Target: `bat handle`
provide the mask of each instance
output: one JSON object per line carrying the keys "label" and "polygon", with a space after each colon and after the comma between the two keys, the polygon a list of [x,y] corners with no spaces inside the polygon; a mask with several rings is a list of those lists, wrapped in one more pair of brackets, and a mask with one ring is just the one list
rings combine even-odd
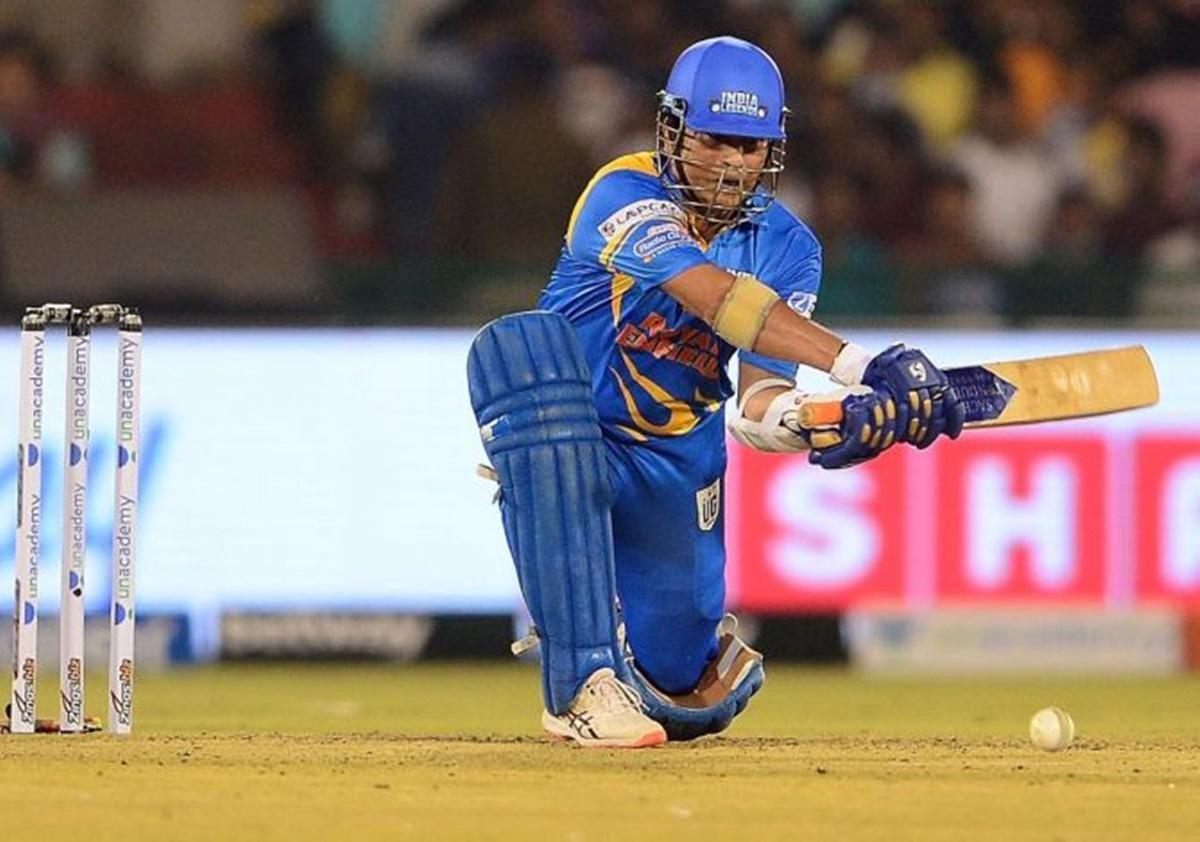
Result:
{"label": "bat handle", "polygon": [[805,429],[810,429],[840,425],[843,415],[841,403],[832,401],[824,402],[813,401],[802,404],[798,412],[798,418],[800,426]]}

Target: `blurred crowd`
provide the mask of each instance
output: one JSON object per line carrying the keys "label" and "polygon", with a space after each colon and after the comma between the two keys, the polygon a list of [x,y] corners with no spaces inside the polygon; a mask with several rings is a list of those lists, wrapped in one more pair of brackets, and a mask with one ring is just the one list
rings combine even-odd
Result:
{"label": "blurred crowd", "polygon": [[23,187],[58,190],[141,183],[291,182],[305,187],[323,255],[354,270],[343,277],[368,306],[434,301],[424,307],[496,310],[529,305],[553,264],[572,204],[594,169],[622,152],[653,147],[654,98],[679,51],[698,39],[725,32],[755,41],[774,56],[786,79],[791,113],[783,200],[810,224],[824,245],[825,274],[819,314],[826,319],[914,316],[1007,320],[1200,314],[1200,0],[375,0],[242,0],[235,5],[244,49],[190,65],[168,79],[151,80],[118,49],[102,50],[86,70],[66,73],[28,31],[0,36],[0,191]]}

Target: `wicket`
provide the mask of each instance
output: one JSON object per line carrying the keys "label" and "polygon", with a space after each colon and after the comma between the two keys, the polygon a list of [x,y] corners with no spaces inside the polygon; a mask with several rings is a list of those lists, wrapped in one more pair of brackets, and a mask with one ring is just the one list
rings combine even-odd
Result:
{"label": "wicket", "polygon": [[[20,378],[13,676],[9,729],[13,733],[44,731],[79,732],[97,730],[98,723],[84,715],[84,600],[88,464],[91,331],[96,327],[117,328],[117,441],[110,620],[108,729],[115,734],[131,732],[134,654],[134,578],[136,555],[142,320],[136,311],[111,303],[80,309],[64,303],[27,308],[21,323],[21,374]],[[54,326],[66,327],[67,353],[60,627],[60,722],[38,720],[36,703],[39,561],[42,520],[42,452],[46,330]]]}

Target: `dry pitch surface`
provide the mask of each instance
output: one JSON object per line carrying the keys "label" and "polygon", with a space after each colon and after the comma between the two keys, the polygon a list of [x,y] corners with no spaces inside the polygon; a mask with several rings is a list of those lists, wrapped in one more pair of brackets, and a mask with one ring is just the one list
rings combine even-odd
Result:
{"label": "dry pitch surface", "polygon": [[[587,751],[545,741],[537,733],[537,679],[531,668],[515,665],[229,667],[144,676],[139,683],[138,733],[132,737],[0,737],[0,804],[5,840],[255,839],[516,838],[576,840],[622,838],[957,839],[1200,839],[1200,679],[1018,681],[868,680],[847,672],[774,668],[751,710],[724,737],[642,751]],[[1073,713],[1081,735],[1075,748],[1051,755],[1030,747],[1024,734],[1029,714],[1052,703]]]}

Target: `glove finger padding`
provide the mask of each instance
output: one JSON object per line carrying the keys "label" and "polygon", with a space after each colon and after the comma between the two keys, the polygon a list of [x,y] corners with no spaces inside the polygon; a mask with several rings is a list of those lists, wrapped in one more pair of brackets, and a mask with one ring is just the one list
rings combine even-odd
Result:
{"label": "glove finger padding", "polygon": [[932,399],[928,419],[923,421],[919,436],[913,439],[912,443],[919,449],[926,449],[941,435],[946,435],[952,439],[961,434],[964,412],[962,405],[950,389],[950,398],[945,393]]}
{"label": "glove finger padding", "polygon": [[943,397],[943,414],[945,418],[945,428],[943,434],[952,439],[957,439],[961,434],[965,423],[966,407],[953,387],[949,387]]}
{"label": "glove finger padding", "polygon": [[961,433],[964,417],[964,409],[944,372],[932,363],[922,351],[897,344],[891,346],[874,358],[868,365],[863,376],[863,383],[877,389],[888,388],[897,398],[898,409],[897,438],[923,449],[929,446],[942,434],[955,438]]}
{"label": "glove finger padding", "polygon": [[827,469],[835,469],[849,467],[875,457],[896,442],[897,404],[887,389],[850,395],[842,400],[842,420],[838,431],[840,441],[830,446],[822,447],[815,446],[808,457],[811,463]]}

